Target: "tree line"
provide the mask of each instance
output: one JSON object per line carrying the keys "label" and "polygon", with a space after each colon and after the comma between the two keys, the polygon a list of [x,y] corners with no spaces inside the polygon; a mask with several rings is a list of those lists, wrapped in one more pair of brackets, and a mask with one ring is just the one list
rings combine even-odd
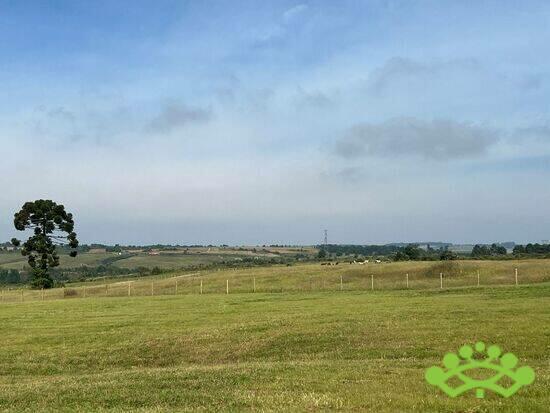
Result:
{"label": "tree line", "polygon": [[516,245],[513,250],[513,254],[526,254],[535,255],[546,254],[550,254],[550,244],[529,243],[525,245]]}
{"label": "tree line", "polygon": [[488,259],[503,258],[507,257],[514,258],[518,256],[539,257],[543,257],[550,256],[550,244],[537,244],[515,245],[513,249],[512,254],[508,254],[508,249],[503,245],[495,243],[490,245],[484,244],[475,244],[471,252],[456,252],[451,250],[446,246],[435,249],[428,244],[425,248],[420,248],[418,244],[410,244],[403,246],[393,244],[387,245],[339,245],[335,244],[321,245],[316,246],[319,250],[318,259],[326,259],[332,256],[336,258],[343,257],[384,257],[393,261],[406,261],[449,260],[473,258],[476,259]]}

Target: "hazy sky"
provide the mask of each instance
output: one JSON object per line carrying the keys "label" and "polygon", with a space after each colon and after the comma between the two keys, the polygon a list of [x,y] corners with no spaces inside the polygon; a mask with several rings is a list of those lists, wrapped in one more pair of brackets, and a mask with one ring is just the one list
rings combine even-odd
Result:
{"label": "hazy sky", "polygon": [[323,229],[329,229],[329,242],[374,243],[423,240],[464,242],[550,239],[550,3],[546,1],[239,1],[0,1],[0,185],[0,240],[12,238],[12,215],[27,199],[50,198],[64,204],[75,216],[81,242],[138,243],[319,243]]}

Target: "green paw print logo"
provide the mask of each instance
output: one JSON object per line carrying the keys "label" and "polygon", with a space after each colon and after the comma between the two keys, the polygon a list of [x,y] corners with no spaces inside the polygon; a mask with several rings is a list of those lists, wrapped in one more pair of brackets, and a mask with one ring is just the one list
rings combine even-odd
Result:
{"label": "green paw print logo", "polygon": [[[482,354],[486,351],[485,359],[474,359],[474,350],[470,345],[465,345],[460,348],[458,354],[448,353],[443,359],[443,365],[448,369],[445,370],[437,366],[432,366],[426,371],[425,376],[428,383],[438,387],[450,397],[456,397],[470,390],[476,389],[476,396],[483,399],[486,389],[505,397],[509,397],[516,393],[521,387],[531,384],[535,378],[535,374],[532,368],[528,366],[516,368],[518,361],[517,357],[511,353],[502,354],[501,349],[493,344],[486,349],[484,342],[478,342],[475,346],[475,351]],[[479,374],[491,374],[490,378],[482,379],[470,378],[468,372]],[[455,387],[448,384],[450,380],[461,383]],[[499,383],[499,382],[508,382],[508,386]]]}

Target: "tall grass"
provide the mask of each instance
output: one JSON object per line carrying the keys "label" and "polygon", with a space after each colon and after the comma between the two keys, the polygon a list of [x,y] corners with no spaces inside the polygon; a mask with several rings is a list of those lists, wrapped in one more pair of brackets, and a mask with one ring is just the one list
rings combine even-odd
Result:
{"label": "tall grass", "polygon": [[443,280],[443,288],[473,287],[479,285],[483,286],[508,285],[515,285],[515,270],[518,269],[518,284],[540,283],[550,281],[550,260],[494,261],[470,261],[417,262],[403,262],[361,265],[351,265],[346,263],[330,266],[315,264],[215,270],[190,273],[175,272],[155,277],[146,277],[119,281],[115,280],[70,284],[65,288],[42,291],[30,290],[2,290],[0,302],[41,301],[45,300],[98,297],[113,297],[196,294],[215,294],[234,293],[266,292],[270,293],[328,291],[398,290],[405,289],[421,290],[441,288],[441,276]]}

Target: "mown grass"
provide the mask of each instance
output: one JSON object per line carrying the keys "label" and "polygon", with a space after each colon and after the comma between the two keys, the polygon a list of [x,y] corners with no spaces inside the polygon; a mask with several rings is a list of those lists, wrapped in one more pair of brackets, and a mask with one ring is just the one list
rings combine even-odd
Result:
{"label": "mown grass", "polygon": [[[0,409],[13,412],[58,411],[334,411],[492,411],[543,412],[550,403],[550,284],[513,287],[488,287],[447,290],[298,292],[294,293],[220,294],[69,300],[3,304],[0,310]],[[484,400],[476,399],[473,393],[453,400],[426,384],[423,377],[426,368],[439,362],[444,353],[479,340],[498,344],[536,370],[536,382],[507,400],[490,394]]]}

